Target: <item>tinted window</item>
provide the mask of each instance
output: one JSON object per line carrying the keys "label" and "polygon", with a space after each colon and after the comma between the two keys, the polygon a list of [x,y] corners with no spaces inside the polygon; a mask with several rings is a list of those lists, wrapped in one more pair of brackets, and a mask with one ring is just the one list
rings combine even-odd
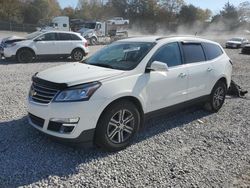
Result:
{"label": "tinted window", "polygon": [[207,60],[211,60],[216,58],[223,54],[223,52],[219,46],[215,44],[209,43],[203,43],[204,50],[207,58]]}
{"label": "tinted window", "polygon": [[182,64],[181,56],[178,43],[170,43],[160,48],[160,50],[156,52],[157,53],[153,56],[152,61],[157,61],[166,63],[169,67],[177,66]]}
{"label": "tinted window", "polygon": [[202,44],[183,44],[183,51],[186,64],[187,63],[192,63],[205,61],[205,57],[203,49],[201,45]]}
{"label": "tinted window", "polygon": [[71,40],[71,34],[65,33],[58,33],[60,41],[61,40]]}
{"label": "tinted window", "polygon": [[67,24],[63,24],[63,27],[67,27]]}
{"label": "tinted window", "polygon": [[71,34],[71,40],[80,40],[82,39],[78,36],[74,34]]}
{"label": "tinted window", "polygon": [[38,39],[44,41],[55,41],[56,39],[56,34],[54,33],[48,33],[46,34],[45,34],[39,37]]}

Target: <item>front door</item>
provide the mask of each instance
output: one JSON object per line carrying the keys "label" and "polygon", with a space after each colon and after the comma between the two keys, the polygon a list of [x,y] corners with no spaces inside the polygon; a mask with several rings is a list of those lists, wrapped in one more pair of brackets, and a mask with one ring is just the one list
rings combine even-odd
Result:
{"label": "front door", "polygon": [[58,45],[56,43],[57,38],[56,33],[50,32],[52,33],[47,33],[41,36],[34,41],[35,48],[36,50],[36,54],[39,55],[51,55],[60,54],[60,51]]}
{"label": "front door", "polygon": [[147,108],[147,112],[153,111],[167,107],[183,102],[187,101],[187,95],[188,75],[187,66],[182,63],[182,60],[179,45],[176,41],[175,43],[170,43],[163,46],[157,51],[153,57],[150,62],[157,61],[165,63],[168,65],[168,71],[164,72],[156,71],[152,71],[146,75],[148,80],[147,88],[146,90],[148,98]]}

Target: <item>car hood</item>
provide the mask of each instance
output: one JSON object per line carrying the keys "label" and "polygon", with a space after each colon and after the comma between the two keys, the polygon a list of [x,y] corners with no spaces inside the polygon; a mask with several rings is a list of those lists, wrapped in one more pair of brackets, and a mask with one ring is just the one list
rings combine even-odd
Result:
{"label": "car hood", "polygon": [[19,42],[25,40],[26,40],[26,38],[17,36],[12,36],[10,37],[9,37],[2,39],[2,43],[11,44],[9,43]]}
{"label": "car hood", "polygon": [[241,42],[235,41],[227,41],[227,43],[237,44],[241,44]]}
{"label": "car hood", "polygon": [[39,78],[48,81],[56,83],[65,83],[69,86],[72,86],[95,81],[100,81],[123,74],[125,71],[106,68],[79,63],[72,63],[64,65],[55,67],[54,67],[41,72],[36,75]]}

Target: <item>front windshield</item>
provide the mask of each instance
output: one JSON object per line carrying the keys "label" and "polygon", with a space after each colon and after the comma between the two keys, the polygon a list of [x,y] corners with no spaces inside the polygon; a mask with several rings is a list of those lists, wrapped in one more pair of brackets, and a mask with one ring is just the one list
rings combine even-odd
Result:
{"label": "front windshield", "polygon": [[135,68],[146,55],[152,48],[153,47],[155,43],[143,42],[118,42],[110,45],[104,48],[89,58],[84,61],[86,63],[92,65],[122,70],[131,70]]}
{"label": "front windshield", "polygon": [[37,31],[38,32],[34,32],[30,34],[29,34],[25,37],[27,40],[31,40],[37,37],[42,34],[43,34],[43,32]]}
{"label": "front windshield", "polygon": [[231,41],[241,42],[243,40],[240,38],[232,38]]}
{"label": "front windshield", "polygon": [[93,29],[95,29],[96,23],[85,23],[84,26],[84,28]]}

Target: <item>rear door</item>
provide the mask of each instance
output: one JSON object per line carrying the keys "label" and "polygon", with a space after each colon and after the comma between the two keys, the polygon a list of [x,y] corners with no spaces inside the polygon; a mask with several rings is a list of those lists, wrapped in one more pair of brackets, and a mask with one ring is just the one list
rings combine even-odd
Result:
{"label": "rear door", "polygon": [[68,33],[58,33],[58,39],[59,37],[58,46],[60,50],[61,54],[67,55],[71,54],[71,53],[74,49],[74,47],[75,49],[77,42],[78,44],[81,39],[79,37],[75,36],[72,35],[74,34]]}
{"label": "rear door", "polygon": [[187,91],[189,100],[204,96],[209,94],[210,93],[210,89],[209,85],[211,74],[212,74],[214,69],[213,65],[210,61],[206,61],[206,58],[202,44],[198,42],[182,42],[182,47],[185,64],[187,65],[188,71],[188,87]]}
{"label": "rear door", "polygon": [[148,79],[147,90],[148,99],[147,110],[148,112],[153,111],[170,106],[183,102],[187,100],[187,91],[188,79],[187,81],[188,74],[187,70],[186,65],[183,65],[179,44],[176,42],[166,44],[159,49],[153,56],[150,62],[157,61],[162,62],[167,64],[169,70],[166,72],[155,71],[151,71],[150,74],[145,75],[149,77]]}

